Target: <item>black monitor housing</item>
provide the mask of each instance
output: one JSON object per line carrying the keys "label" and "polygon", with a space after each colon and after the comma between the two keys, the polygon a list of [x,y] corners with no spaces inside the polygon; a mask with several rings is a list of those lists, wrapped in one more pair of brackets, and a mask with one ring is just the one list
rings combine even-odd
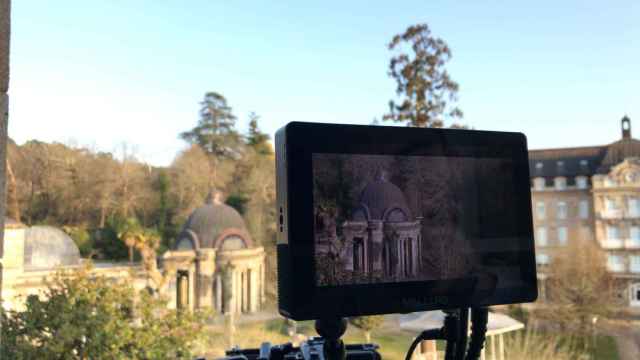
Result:
{"label": "black monitor housing", "polygon": [[276,133],[277,198],[279,221],[277,253],[279,310],[282,315],[297,320],[302,320],[529,302],[537,299],[537,282],[532,223],[530,186],[526,137],[520,133],[379,126],[363,126],[291,122]]}

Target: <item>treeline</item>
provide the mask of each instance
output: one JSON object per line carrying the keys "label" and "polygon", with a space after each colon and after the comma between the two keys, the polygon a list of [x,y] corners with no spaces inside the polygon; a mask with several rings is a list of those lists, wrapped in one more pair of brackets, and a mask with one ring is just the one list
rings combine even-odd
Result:
{"label": "treeline", "polygon": [[7,168],[7,216],[17,219],[28,225],[44,224],[62,227],[76,240],[83,255],[106,259],[126,259],[129,251],[119,237],[124,224],[133,222],[158,232],[162,239],[161,252],[170,247],[188,215],[197,207],[202,205],[208,193],[215,187],[226,195],[226,202],[243,214],[252,235],[257,242],[268,246],[275,243],[275,190],[274,157],[268,135],[260,131],[258,126],[259,116],[250,114],[248,134],[240,134],[236,128],[236,119],[222,94],[207,93],[200,105],[200,119],[195,127],[182,133],[180,137],[189,143],[189,147],[177,155],[171,165],[165,168],[151,166],[137,159],[134,152],[125,145],[115,153],[97,151],[89,148],[32,140],[20,146],[10,141],[8,149]]}

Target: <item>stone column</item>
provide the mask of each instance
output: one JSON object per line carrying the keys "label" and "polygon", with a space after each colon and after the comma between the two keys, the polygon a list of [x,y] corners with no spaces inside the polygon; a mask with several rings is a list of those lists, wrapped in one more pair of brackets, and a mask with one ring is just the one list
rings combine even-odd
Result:
{"label": "stone column", "polygon": [[246,287],[246,270],[242,270],[240,274],[240,283],[239,281],[241,298],[240,305],[240,312],[242,313],[246,311],[247,300]]}
{"label": "stone column", "polygon": [[189,268],[188,273],[189,288],[188,303],[188,308],[193,311],[196,307],[195,304],[197,303],[193,300],[197,297],[197,281],[196,276],[195,265],[191,265]]}
{"label": "stone column", "polygon": [[411,265],[412,267],[411,272],[414,276],[417,275],[420,270],[420,251],[418,245],[418,238],[416,237],[417,238],[412,238],[411,243],[411,257],[412,257],[411,261]]}
{"label": "stone column", "polygon": [[4,234],[5,194],[6,154],[8,118],[8,111],[9,63],[10,41],[10,0],[0,0],[0,199],[4,199],[0,203],[0,300],[2,299],[3,275],[2,267]]}
{"label": "stone column", "polygon": [[234,312],[237,313],[241,313],[241,305],[242,297],[241,290],[242,292],[241,281],[241,272],[239,271],[235,271],[234,274],[234,291],[235,305]]}
{"label": "stone column", "polygon": [[399,278],[403,276],[404,264],[404,258],[403,243],[402,239],[398,238],[396,241],[397,253],[397,263],[398,265],[396,269],[396,274]]}
{"label": "stone column", "polygon": [[367,230],[371,243],[371,253],[372,257],[371,262],[373,271],[379,271],[383,270],[383,266],[382,251],[384,245],[383,242],[383,235],[381,223],[378,221],[369,221]]}
{"label": "stone column", "polygon": [[199,250],[197,254],[197,263],[196,270],[198,274],[198,279],[197,292],[198,296],[196,302],[195,302],[199,308],[210,308],[213,304],[213,290],[215,266],[215,253],[208,249],[206,250]]}
{"label": "stone column", "polygon": [[245,301],[244,312],[248,312],[250,311],[251,301],[252,292],[251,285],[251,269],[246,269],[244,275],[245,279],[244,286],[244,294]]}
{"label": "stone column", "polygon": [[193,271],[190,277],[193,277],[193,288],[192,295],[193,293],[192,301],[189,302],[192,304],[192,309],[198,309],[200,306],[200,301],[203,283],[203,279],[201,278],[201,274],[200,265],[201,261],[198,254],[196,253],[195,263],[194,264]]}
{"label": "stone column", "polygon": [[253,267],[250,271],[250,296],[249,298],[250,302],[250,306],[249,311],[254,312],[258,311],[259,307],[260,292],[259,285],[259,280],[260,272],[259,267]]}
{"label": "stone column", "polygon": [[261,275],[260,282],[260,307],[262,307],[262,304],[266,301],[265,292],[265,265],[264,256],[261,260],[260,271],[260,277]]}
{"label": "stone column", "polygon": [[[225,314],[229,314],[235,312],[235,276],[233,268],[229,267],[226,267],[221,277],[222,281],[221,302],[222,312]],[[222,306],[223,302],[225,306]]]}
{"label": "stone column", "polygon": [[218,313],[223,313],[222,302],[222,276],[219,274],[217,274],[216,277],[215,293],[216,299],[215,298],[216,304],[215,302],[216,309]]}

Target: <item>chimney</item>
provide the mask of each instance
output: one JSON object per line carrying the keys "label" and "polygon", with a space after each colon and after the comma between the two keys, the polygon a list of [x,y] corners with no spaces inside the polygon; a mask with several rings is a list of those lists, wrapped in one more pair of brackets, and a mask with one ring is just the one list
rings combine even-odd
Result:
{"label": "chimney", "polygon": [[624,139],[630,139],[631,137],[631,125],[630,118],[626,115],[621,119],[622,137]]}

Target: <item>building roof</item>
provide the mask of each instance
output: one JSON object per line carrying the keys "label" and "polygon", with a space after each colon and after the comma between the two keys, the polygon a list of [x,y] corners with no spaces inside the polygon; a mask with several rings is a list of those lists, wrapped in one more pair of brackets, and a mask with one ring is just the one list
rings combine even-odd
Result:
{"label": "building roof", "polygon": [[[218,201],[211,194],[207,199],[205,204],[193,211],[187,220],[180,234],[196,234],[199,248],[215,248],[221,245],[216,242],[221,236],[229,232],[229,230],[236,230],[242,234],[242,239],[245,243],[246,247],[251,247],[252,243],[246,231],[246,225],[241,215],[232,207]],[[184,237],[182,235],[178,238]]]}
{"label": "building roof", "polygon": [[34,226],[26,229],[25,234],[24,263],[25,268],[38,269],[47,269],[61,266],[78,265],[80,262],[80,254],[78,248],[73,240],[65,233],[61,230],[51,226]]}
{"label": "building roof", "polygon": [[529,159],[530,177],[536,177],[551,178],[559,176],[572,177],[583,175],[588,176],[608,173],[612,167],[621,162],[626,158],[640,156],[640,141],[630,137],[630,119],[626,116],[621,120],[622,130],[622,139],[607,145],[597,146],[565,148],[529,150]]}
{"label": "building roof", "polygon": [[[361,207],[354,212],[354,220],[365,220],[365,218],[369,220],[389,220],[389,214],[395,209],[399,209],[404,213],[403,219],[390,219],[393,221],[406,221],[411,218],[411,214],[407,204],[405,196],[401,189],[387,180],[385,171],[379,171],[374,180],[366,185],[362,192],[359,200]],[[367,214],[362,214],[363,209]]]}

